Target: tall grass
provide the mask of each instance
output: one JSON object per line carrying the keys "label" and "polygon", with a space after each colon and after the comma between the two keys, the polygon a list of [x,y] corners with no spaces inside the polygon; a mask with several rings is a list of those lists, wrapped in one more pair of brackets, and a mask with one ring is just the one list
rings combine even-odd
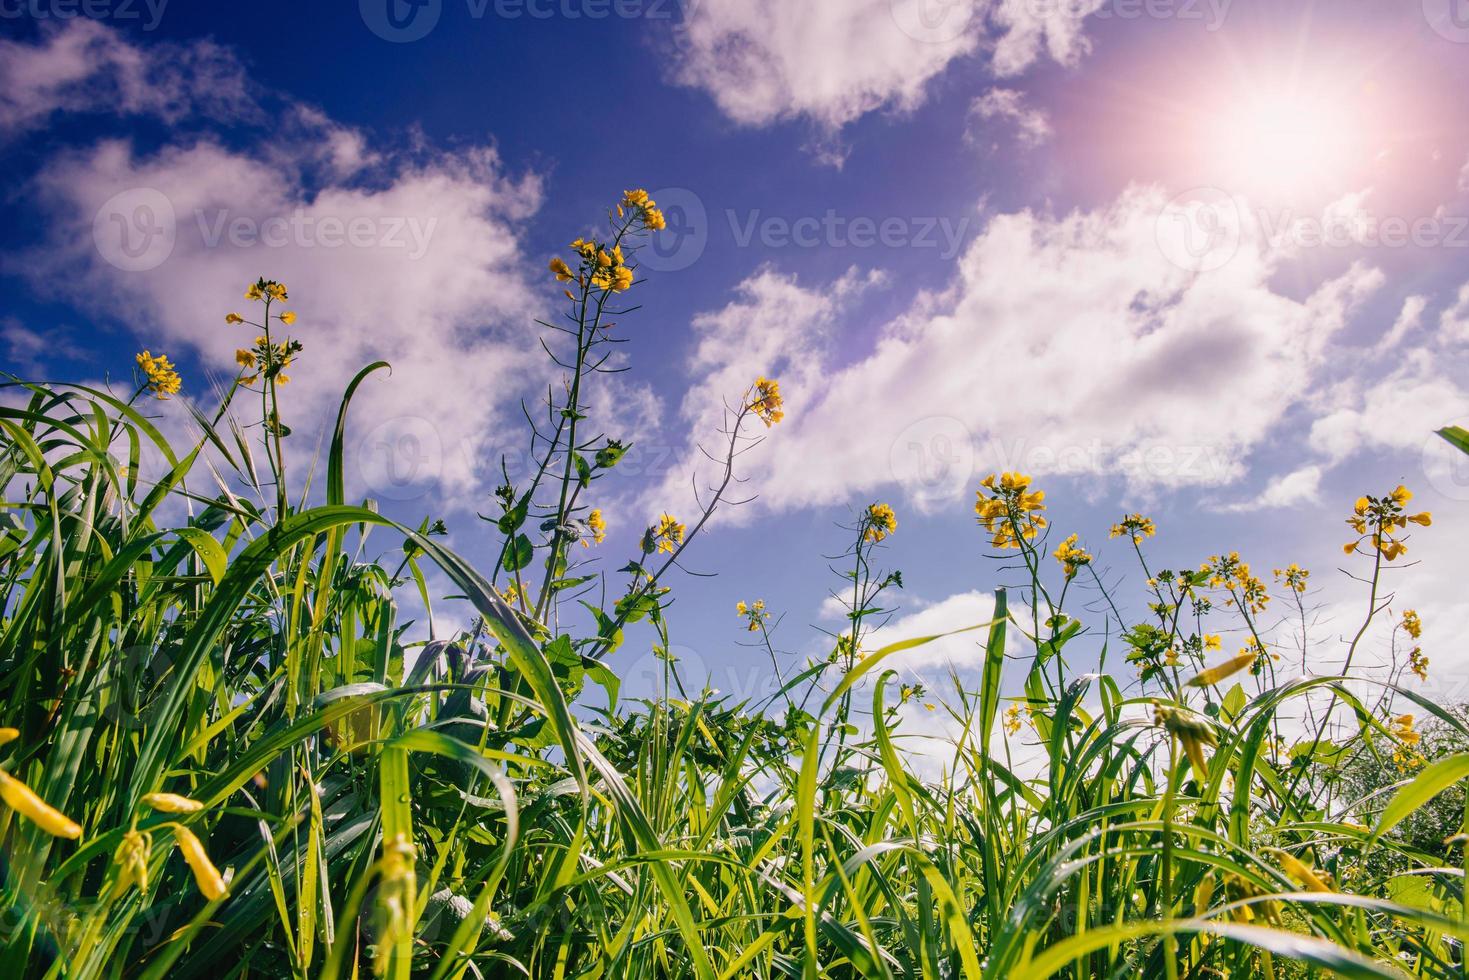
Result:
{"label": "tall grass", "polygon": [[[216,411],[192,409],[197,438],[174,447],[149,418],[147,395],[173,396],[178,376],[150,354],[132,398],[74,385],[14,383],[0,417],[0,572],[4,927],[0,975],[46,977],[699,977],[961,977],[1466,976],[1463,837],[1430,847],[1397,826],[1469,774],[1469,754],[1420,755],[1415,719],[1455,745],[1469,736],[1461,715],[1414,692],[1422,652],[1382,674],[1297,676],[1261,620],[1270,598],[1303,607],[1306,578],[1292,566],[1272,590],[1233,555],[1169,573],[1146,567],[1151,521],[1134,514],[1113,530],[1136,547],[1151,612],[1108,646],[1067,605],[1106,593],[1079,538],[1047,543],[1043,496],[1017,474],[985,481],[977,508],[986,544],[1022,572],[972,634],[984,667],[937,693],[900,681],[896,656],[935,637],[868,648],[898,576],[879,567],[898,515],[874,504],[847,529],[848,628],[760,706],[699,692],[671,658],[667,604],[680,557],[738,484],[737,461],[782,414],[778,386],[762,378],[728,408],[715,482],[688,523],[664,514],[617,573],[586,564],[603,542],[598,485],[627,450],[589,419],[588,391],[611,366],[609,322],[627,314],[639,237],[663,223],[655,203],[633,191],[609,215],[608,233],[551,264],[570,307],[545,337],[566,378],[528,418],[534,471],[520,486],[506,480],[482,529],[499,543],[496,567],[479,571],[443,545],[439,525],[402,526],[344,495],[351,399],[373,364],[347,390],[314,491],[311,471],[287,479],[290,439],[278,392],[311,346],[286,338],[285,287],[261,279],[232,325],[263,331]],[[1362,499],[1350,515],[1367,610],[1347,661],[1361,665],[1387,607],[1381,581],[1415,516],[1401,491]],[[404,611],[432,604],[430,572],[447,578],[475,622],[463,635],[432,637]],[[629,703],[617,699],[619,663],[647,644],[662,657],[665,696]],[[916,766],[904,718],[926,701],[956,735]],[[1214,652],[1222,621],[1249,639],[1241,656]],[[773,658],[764,605],[741,610]],[[1389,773],[1361,795],[1341,772]],[[1002,697],[1002,674],[1024,672],[1024,696]]]}

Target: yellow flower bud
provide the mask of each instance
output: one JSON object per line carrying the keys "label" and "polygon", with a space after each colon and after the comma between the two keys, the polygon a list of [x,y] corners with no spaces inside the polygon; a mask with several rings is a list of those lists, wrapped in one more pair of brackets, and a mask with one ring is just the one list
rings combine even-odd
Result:
{"label": "yellow flower bud", "polygon": [[44,802],[25,783],[0,770],[0,798],[11,808],[27,818],[51,835],[68,839],[77,839],[83,832],[80,826]]}
{"label": "yellow flower bud", "polygon": [[196,812],[203,809],[203,804],[199,802],[177,794],[160,792],[147,794],[142,797],[142,802],[157,811],[176,814]]}
{"label": "yellow flower bud", "polygon": [[1255,651],[1247,651],[1220,665],[1203,671],[1190,680],[1188,684],[1195,687],[1205,687],[1214,685],[1252,664],[1258,655]]}
{"label": "yellow flower bud", "polygon": [[175,840],[194,876],[202,894],[212,902],[228,895],[228,888],[219,872],[210,860],[200,840],[190,830],[180,825],[174,825],[173,830]]}

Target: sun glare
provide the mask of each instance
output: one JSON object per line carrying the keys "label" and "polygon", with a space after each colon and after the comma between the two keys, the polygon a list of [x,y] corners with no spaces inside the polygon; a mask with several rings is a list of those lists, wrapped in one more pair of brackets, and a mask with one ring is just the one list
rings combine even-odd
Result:
{"label": "sun glare", "polygon": [[1362,134],[1343,98],[1278,92],[1252,94],[1238,99],[1207,123],[1211,131],[1207,141],[1212,156],[1221,164],[1225,177],[1236,185],[1235,190],[1259,197],[1308,194],[1314,191],[1330,194],[1364,162]]}

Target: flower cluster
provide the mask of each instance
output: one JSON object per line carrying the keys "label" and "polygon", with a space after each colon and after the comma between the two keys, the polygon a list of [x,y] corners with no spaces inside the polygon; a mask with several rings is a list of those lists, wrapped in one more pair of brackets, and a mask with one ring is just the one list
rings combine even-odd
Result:
{"label": "flower cluster", "polygon": [[869,543],[878,543],[894,532],[897,524],[895,512],[891,506],[885,503],[871,504],[863,521],[865,526],[864,537]]}
{"label": "flower cluster", "polygon": [[269,335],[271,320],[287,326],[293,325],[298,320],[294,311],[270,312],[270,305],[275,302],[284,302],[288,297],[287,287],[279,282],[262,278],[247,288],[244,298],[266,304],[265,324],[258,324],[234,312],[226,314],[225,321],[228,325],[245,324],[268,332],[256,337],[251,347],[236,349],[235,361],[242,371],[240,382],[249,386],[262,377],[280,386],[290,383],[290,376],[283,373],[304,346],[294,339],[274,340]]}
{"label": "flower cluster", "polygon": [[1044,490],[1029,491],[1032,480],[1029,476],[1008,472],[1003,474],[987,476],[982,482],[975,508],[980,523],[991,536],[991,546],[1002,549],[1019,548],[1021,539],[1032,540],[1048,523],[1042,512],[1046,510]]}
{"label": "flower cluster", "polygon": [[1431,513],[1427,512],[1411,515],[1405,514],[1405,507],[1413,496],[1411,491],[1400,485],[1388,495],[1380,498],[1364,496],[1355,501],[1354,515],[1345,522],[1356,532],[1357,537],[1342,547],[1347,555],[1356,554],[1364,541],[1370,541],[1372,546],[1383,559],[1392,562],[1407,551],[1407,546],[1394,535],[1405,529],[1410,522],[1427,528],[1432,522]]}
{"label": "flower cluster", "polygon": [[1094,557],[1078,545],[1079,535],[1071,534],[1054,552],[1055,559],[1062,565],[1067,579],[1073,578],[1080,567],[1090,564]]}
{"label": "flower cluster", "polygon": [[1232,552],[1227,556],[1212,556],[1201,566],[1200,571],[1208,576],[1209,587],[1226,589],[1231,595],[1226,604],[1232,606],[1236,604],[1254,614],[1262,613],[1269,604],[1270,596],[1264,583],[1252,574],[1249,564],[1242,561],[1238,552]]}
{"label": "flower cluster", "polygon": [[665,215],[644,189],[626,191],[618,208],[618,217],[623,217],[628,210],[636,212],[643,227],[649,231],[660,231],[666,228]]}
{"label": "flower cluster", "polygon": [[1164,728],[1180,743],[1201,779],[1208,771],[1203,749],[1217,745],[1217,736],[1208,721],[1192,712],[1154,702],[1154,723]]}
{"label": "flower cluster", "polygon": [[251,348],[238,349],[235,356],[236,362],[244,372],[239,380],[246,385],[252,385],[262,376],[278,385],[290,384],[291,377],[284,372],[303,348],[301,343],[293,339],[275,342],[262,335],[256,337]]}
{"label": "flower cluster", "polygon": [[1421,740],[1421,734],[1415,730],[1415,720],[1413,714],[1405,714],[1392,718],[1391,734],[1400,745],[1394,749],[1392,760],[1402,772],[1415,768],[1423,763],[1424,757],[1414,748]]}
{"label": "flower cluster", "polygon": [[[1422,651],[1421,647],[1416,646],[1409,652],[1408,663],[1408,670],[1414,674],[1422,681],[1426,681],[1430,660]],[[1418,613],[1412,609],[1405,611],[1402,619],[1401,627],[1408,635],[1412,639],[1416,641],[1421,638],[1422,624]]]}
{"label": "flower cluster", "polygon": [[[589,514],[586,521],[586,525],[591,538],[591,543],[602,545],[606,538],[606,523],[602,511],[594,508]],[[585,537],[581,543],[587,547],[591,547]]]}
{"label": "flower cluster", "polygon": [[1304,594],[1307,590],[1310,571],[1302,568],[1293,562],[1284,569],[1274,569],[1274,575],[1277,580],[1283,582],[1286,587],[1299,594]]}
{"label": "flower cluster", "polygon": [[760,377],[750,391],[751,400],[746,407],[755,413],[768,428],[782,420],[784,416],[783,399],[780,393],[778,381]]}
{"label": "flower cluster", "polygon": [[146,350],[136,355],[136,361],[145,376],[144,387],[160,400],[166,400],[171,396],[178,393],[181,388],[181,378],[166,355],[153,356],[150,351]]}
{"label": "flower cluster", "polygon": [[766,621],[765,603],[763,599],[756,599],[752,605],[740,600],[737,604],[737,612],[739,616],[747,620],[747,629],[751,632],[757,632],[763,627]]}
{"label": "flower cluster", "polygon": [[1003,721],[1003,726],[1008,735],[1018,734],[1026,722],[1030,720],[1033,712],[1029,705],[1023,705],[1018,702],[1010,706],[1005,713]]}
{"label": "flower cluster", "polygon": [[1109,534],[1109,538],[1129,537],[1135,545],[1140,545],[1145,537],[1153,537],[1156,533],[1155,523],[1149,518],[1141,514],[1133,514],[1124,517],[1122,521],[1112,527]]}
{"label": "flower cluster", "polygon": [[661,516],[658,524],[648,529],[644,536],[643,549],[645,553],[663,552],[674,553],[683,544],[686,528],[671,515],[665,513]]}

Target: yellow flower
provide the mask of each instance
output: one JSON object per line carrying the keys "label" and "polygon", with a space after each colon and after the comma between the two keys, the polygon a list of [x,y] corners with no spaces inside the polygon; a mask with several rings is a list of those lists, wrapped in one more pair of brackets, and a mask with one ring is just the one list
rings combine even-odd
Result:
{"label": "yellow flower", "polygon": [[1006,732],[1011,735],[1017,734],[1023,726],[1023,714],[1028,713],[1028,709],[1017,703],[1012,705],[1007,710],[1004,717],[1003,726]]}
{"label": "yellow flower", "polygon": [[751,392],[753,399],[747,407],[756,413],[768,428],[782,420],[784,416],[783,407],[783,399],[780,393],[778,381],[759,377]]}
{"label": "yellow flower", "polygon": [[279,320],[286,325],[292,325],[296,322],[297,316],[293,311],[287,311],[279,315]]}
{"label": "yellow flower", "polygon": [[1431,512],[1423,512],[1419,514],[1406,517],[1406,521],[1425,527],[1431,526],[1432,522],[1432,517]]}
{"label": "yellow flower", "polygon": [[1422,626],[1420,617],[1416,611],[1410,609],[1405,612],[1403,616],[1402,625],[1403,629],[1415,640],[1421,638],[1421,632]]}
{"label": "yellow flower", "polygon": [[277,282],[271,281],[266,284],[266,290],[267,294],[277,301],[283,301],[287,299],[287,291],[285,285]]}
{"label": "yellow flower", "polygon": [[1072,533],[1056,550],[1053,556],[1063,567],[1067,579],[1073,578],[1080,567],[1090,564],[1094,557],[1078,545],[1079,535]]}
{"label": "yellow flower", "polygon": [[81,836],[82,830],[80,826],[44,802],[24,783],[0,769],[0,799],[13,810],[24,816],[50,835],[68,839],[75,839]]}
{"label": "yellow flower", "polygon": [[247,349],[237,349],[235,353],[235,359],[237,364],[243,368],[250,369],[255,368],[257,361],[256,355],[251,351]]}
{"label": "yellow flower", "polygon": [[551,259],[549,265],[549,270],[555,275],[557,282],[563,282],[570,281],[573,277],[573,272],[565,261],[558,256]]}
{"label": "yellow flower", "polygon": [[1204,635],[1202,645],[1203,649],[1207,651],[1217,651],[1222,649],[1222,638],[1217,635]]}
{"label": "yellow flower", "polygon": [[202,810],[204,805],[197,801],[177,794],[158,792],[146,794],[142,798],[142,802],[153,809],[161,812],[178,814],[196,812]]}
{"label": "yellow flower", "polygon": [[264,293],[261,285],[258,283],[250,285],[245,294],[246,300],[257,301],[263,299]]}
{"label": "yellow flower", "polygon": [[1203,751],[1204,747],[1214,747],[1217,743],[1217,737],[1208,723],[1198,716],[1183,709],[1178,709],[1155,703],[1154,708],[1155,724],[1162,725],[1182,746],[1200,778],[1207,774],[1207,764]]}
{"label": "yellow flower", "polygon": [[[977,491],[975,511],[980,523],[991,536],[991,546],[998,548],[1019,548],[1022,540],[1032,540],[1047,524],[1047,519],[1040,513],[1046,510],[1044,490],[1030,491],[1031,477],[1022,474],[1008,473],[987,476],[980,484],[984,489]],[[989,491],[991,496],[985,496],[985,490]]]}
{"label": "yellow flower", "polygon": [[1414,716],[1410,713],[1393,718],[1392,734],[1404,743],[1410,745],[1418,743],[1421,739],[1421,735],[1414,730]]}
{"label": "yellow flower", "polygon": [[146,894],[149,881],[148,861],[151,848],[151,836],[130,829],[125,835],[115,857],[120,869],[113,894],[118,897],[130,886],[135,884],[142,893]]}
{"label": "yellow flower", "polygon": [[634,279],[633,271],[625,266],[622,266],[598,272],[593,275],[591,281],[594,286],[613,292],[624,292],[632,286]]}
{"label": "yellow flower", "polygon": [[153,393],[158,400],[166,400],[181,390],[181,379],[166,355],[153,356],[150,351],[146,350],[136,355],[136,361],[146,377],[145,388]]}
{"label": "yellow flower", "polygon": [[0,747],[19,738],[20,734],[18,729],[11,727],[0,727]]}
{"label": "yellow flower", "polygon": [[1252,665],[1258,657],[1257,651],[1250,649],[1220,665],[1203,671],[1190,680],[1188,684],[1195,687],[1205,687],[1214,685],[1243,669]]}
{"label": "yellow flower", "polygon": [[1332,890],[1314,870],[1294,856],[1283,850],[1271,848],[1270,852],[1276,856],[1285,872],[1303,886],[1306,890],[1311,892],[1330,893]]}
{"label": "yellow flower", "polygon": [[191,869],[201,893],[211,902],[227,896],[228,889],[221,875],[209,858],[200,840],[187,828],[180,825],[173,825],[173,833],[177,844],[186,862]]}
{"label": "yellow flower", "polygon": [[866,528],[864,536],[867,541],[873,543],[880,542],[896,530],[896,516],[892,507],[885,503],[877,503],[870,506],[864,521]]}
{"label": "yellow flower", "polygon": [[245,322],[239,314],[231,312],[226,316],[225,320],[227,324],[239,324]]}
{"label": "yellow flower", "polygon": [[751,606],[743,601],[737,603],[737,615],[748,619],[748,631],[757,633],[765,621],[764,615],[765,607],[764,599],[757,599]]}
{"label": "yellow flower", "polygon": [[620,214],[624,208],[638,211],[640,221],[647,230],[654,231],[663,230],[667,225],[663,214],[657,206],[655,201],[651,199],[646,190],[639,189],[625,191],[619,210]]}
{"label": "yellow flower", "polygon": [[[587,525],[591,533],[593,543],[602,544],[606,537],[606,524],[601,509],[593,509],[588,516]],[[583,539],[583,545],[589,547],[588,543]]]}
{"label": "yellow flower", "polygon": [[1133,514],[1125,517],[1122,521],[1111,528],[1109,536],[1114,539],[1120,537],[1130,537],[1135,545],[1140,545],[1144,537],[1153,537],[1156,533],[1155,523],[1149,518],[1141,514]]}
{"label": "yellow flower", "polygon": [[1298,593],[1306,593],[1310,572],[1293,563],[1283,569],[1276,569],[1274,573],[1277,580],[1283,581],[1286,586]]}
{"label": "yellow flower", "polygon": [[666,513],[660,516],[659,524],[650,530],[650,539],[656,547],[656,552],[663,552],[674,553],[683,542],[686,528],[672,516]]}

